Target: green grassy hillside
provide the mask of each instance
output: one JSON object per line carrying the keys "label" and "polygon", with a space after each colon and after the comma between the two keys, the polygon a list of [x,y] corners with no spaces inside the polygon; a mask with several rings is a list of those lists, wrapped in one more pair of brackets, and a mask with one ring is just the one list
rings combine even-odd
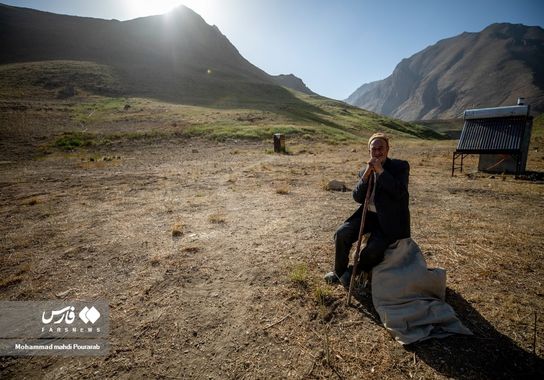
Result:
{"label": "green grassy hillside", "polygon": [[444,135],[452,139],[457,139],[460,137],[463,127],[464,121],[461,117],[456,119],[432,120],[421,120],[414,123],[419,124],[431,129]]}
{"label": "green grassy hillside", "polygon": [[[88,62],[64,61],[49,61],[29,63],[0,65],[0,106],[6,111],[2,117],[5,126],[3,133],[9,135],[10,125],[21,124],[19,118],[40,120],[40,124],[58,134],[76,134],[81,141],[106,140],[127,137],[131,138],[173,134],[190,137],[195,136],[219,140],[232,139],[269,139],[273,133],[281,133],[303,139],[320,140],[332,143],[361,140],[378,130],[398,136],[432,139],[443,138],[442,134],[424,126],[384,117],[337,101],[313,95],[309,95],[277,86],[225,81],[224,93],[218,92],[206,98],[206,94],[198,93],[195,98],[184,101],[166,101],[159,83],[155,89],[149,88],[144,91],[135,90],[120,73],[110,67]],[[264,91],[267,96],[260,96]]]}

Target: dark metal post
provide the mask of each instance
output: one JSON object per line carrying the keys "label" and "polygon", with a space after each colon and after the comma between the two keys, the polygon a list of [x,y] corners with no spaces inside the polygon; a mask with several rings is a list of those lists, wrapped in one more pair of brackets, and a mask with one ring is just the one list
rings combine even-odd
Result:
{"label": "dark metal post", "polygon": [[285,153],[285,137],[284,135],[280,133],[276,133],[273,137],[274,137],[274,152],[277,153]]}
{"label": "dark metal post", "polygon": [[453,152],[452,163],[452,170],[451,175],[453,178],[454,174],[455,164],[456,154],[457,153]]}

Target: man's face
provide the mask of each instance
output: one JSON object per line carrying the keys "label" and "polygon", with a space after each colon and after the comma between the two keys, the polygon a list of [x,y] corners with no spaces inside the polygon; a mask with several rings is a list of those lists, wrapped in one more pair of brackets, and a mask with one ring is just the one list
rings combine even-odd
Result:
{"label": "man's face", "polygon": [[385,161],[387,157],[389,148],[388,147],[386,142],[382,139],[378,138],[379,139],[374,139],[371,143],[369,149],[370,157],[372,158],[376,158],[383,164]]}

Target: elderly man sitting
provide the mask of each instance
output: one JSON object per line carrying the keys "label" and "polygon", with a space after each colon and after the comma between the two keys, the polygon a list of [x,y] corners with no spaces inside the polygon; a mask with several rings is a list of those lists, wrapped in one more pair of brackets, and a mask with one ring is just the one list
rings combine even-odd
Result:
{"label": "elderly man sitting", "polygon": [[[368,144],[370,157],[353,192],[354,201],[364,204],[369,184],[373,185],[368,202],[368,208],[363,229],[364,233],[370,232],[370,237],[365,248],[361,251],[360,260],[355,272],[372,271],[372,302],[385,327],[400,344],[408,344],[431,338],[440,338],[455,334],[472,335],[471,331],[465,327],[457,317],[453,308],[445,302],[446,284],[446,270],[439,268],[429,270],[419,247],[410,237],[410,216],[408,207],[409,199],[408,190],[409,164],[405,161],[388,158],[389,140],[383,133],[376,133],[370,137]],[[325,275],[325,280],[331,283],[341,282],[344,286],[349,287],[351,271],[348,267],[350,250],[354,242],[358,239],[362,216],[363,205],[339,227],[335,234],[336,254],[334,271]]]}
{"label": "elderly man sitting", "polygon": [[[364,169],[359,174],[360,179],[353,192],[353,197],[356,202],[363,204],[369,182],[374,182],[364,227],[364,233],[370,233],[370,238],[361,253],[359,264],[356,269],[357,273],[364,271],[369,271],[383,260],[385,251],[389,245],[398,240],[410,237],[410,221],[408,184],[410,167],[407,161],[389,158],[389,139],[384,133],[374,133],[368,141],[369,158]],[[356,212],[347,219],[337,230],[334,237],[336,249],[334,271],[327,273],[324,278],[329,283],[336,283],[341,282],[345,287],[349,286],[351,272],[348,268],[350,251],[353,243],[357,241],[361,222],[363,205],[361,205]],[[372,175],[374,180],[370,181]]]}

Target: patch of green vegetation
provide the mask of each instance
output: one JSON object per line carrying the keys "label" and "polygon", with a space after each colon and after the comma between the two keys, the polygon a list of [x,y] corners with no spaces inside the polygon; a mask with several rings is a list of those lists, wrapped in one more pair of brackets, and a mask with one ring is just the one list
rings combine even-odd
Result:
{"label": "patch of green vegetation", "polygon": [[179,134],[185,137],[202,137],[219,141],[225,141],[231,139],[260,140],[270,140],[275,133],[281,133],[289,137],[298,137],[310,140],[323,140],[332,143],[336,143],[352,141],[356,141],[360,138],[355,135],[336,128],[325,126],[267,125],[210,125],[196,125],[185,128]]}
{"label": "patch of green vegetation", "polygon": [[122,140],[134,140],[155,139],[159,139],[171,137],[173,134],[157,131],[153,131],[151,132],[120,132],[108,134],[99,134],[80,132],[67,132],[53,142],[52,146],[66,150],[76,150],[79,148],[104,146],[112,144],[112,142]]}
{"label": "patch of green vegetation", "polygon": [[112,121],[114,114],[121,111],[128,102],[126,98],[98,97],[100,98],[91,98],[95,101],[89,101],[73,104],[72,108],[73,120],[79,123],[84,123],[106,121]]}
{"label": "patch of green vegetation", "polygon": [[195,137],[195,136],[208,138],[219,141],[224,141],[230,139],[242,139],[257,140],[270,139],[274,133],[282,133],[288,136],[298,135],[300,133],[299,128],[291,126],[277,126],[237,125],[234,124],[230,125],[196,125],[185,128],[180,134],[187,137]]}
{"label": "patch of green vegetation", "polygon": [[81,147],[85,147],[89,146],[96,145],[95,136],[91,134],[83,133],[79,133],[66,133],[54,142],[54,146],[61,148],[65,150],[74,150]]}
{"label": "patch of green vegetation", "polygon": [[315,299],[319,304],[327,304],[332,296],[332,291],[330,287],[325,285],[316,285],[313,291]]}
{"label": "patch of green vegetation", "polygon": [[150,131],[148,132],[119,132],[106,135],[107,139],[114,141],[119,140],[135,140],[156,139],[167,138],[173,135],[170,133],[159,131]]}
{"label": "patch of green vegetation", "polygon": [[306,264],[297,264],[291,271],[289,276],[290,280],[296,284],[304,287],[308,286],[308,268]]}

